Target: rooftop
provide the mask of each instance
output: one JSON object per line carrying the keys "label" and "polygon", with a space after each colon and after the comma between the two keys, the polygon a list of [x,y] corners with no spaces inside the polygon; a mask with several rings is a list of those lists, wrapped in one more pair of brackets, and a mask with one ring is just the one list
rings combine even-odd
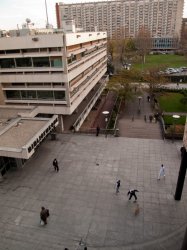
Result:
{"label": "rooftop", "polygon": [[[20,148],[27,144],[35,135],[38,131],[42,129],[46,123],[46,120],[26,119],[18,119],[16,123],[14,122],[11,127],[4,132],[4,133],[0,135],[0,147]],[[3,126],[4,128],[4,125],[0,125],[0,127]]]}

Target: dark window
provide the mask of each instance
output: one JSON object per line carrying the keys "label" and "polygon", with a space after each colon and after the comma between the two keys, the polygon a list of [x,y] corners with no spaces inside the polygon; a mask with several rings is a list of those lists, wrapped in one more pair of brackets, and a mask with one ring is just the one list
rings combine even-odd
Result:
{"label": "dark window", "polygon": [[0,68],[15,68],[15,64],[14,59],[10,58],[11,59],[6,58],[8,59],[0,59]]}
{"label": "dark window", "polygon": [[54,96],[55,100],[65,100],[65,91],[54,91]]}
{"label": "dark window", "polygon": [[38,100],[39,99],[44,99],[53,100],[53,92],[51,91],[37,91]]}
{"label": "dark window", "polygon": [[34,67],[50,67],[49,58],[50,57],[39,57],[37,58],[33,58],[33,63]]}
{"label": "dark window", "polygon": [[7,99],[20,99],[20,91],[16,90],[8,90],[7,92],[6,90],[6,95]]}
{"label": "dark window", "polygon": [[16,58],[16,66],[19,67],[32,67],[32,65],[31,58]]}
{"label": "dark window", "polygon": [[7,49],[6,54],[9,54],[20,53],[20,50],[8,50]]}
{"label": "dark window", "polygon": [[29,91],[21,90],[21,95],[22,99],[36,99],[36,91],[31,91],[33,90]]}
{"label": "dark window", "polygon": [[25,53],[30,53],[39,52],[39,49],[32,48],[30,49],[23,49],[22,52]]}

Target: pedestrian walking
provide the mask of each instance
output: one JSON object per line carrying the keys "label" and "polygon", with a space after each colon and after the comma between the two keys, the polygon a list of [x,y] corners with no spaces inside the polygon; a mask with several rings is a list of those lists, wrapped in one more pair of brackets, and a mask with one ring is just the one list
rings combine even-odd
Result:
{"label": "pedestrian walking", "polygon": [[53,161],[54,170],[57,172],[59,171],[59,168],[57,159],[55,158]]}
{"label": "pedestrian walking", "polygon": [[165,179],[165,168],[162,163],[158,176],[158,180],[160,180],[161,177],[164,177]]}
{"label": "pedestrian walking", "polygon": [[150,96],[147,96],[147,101],[150,102]]}
{"label": "pedestrian walking", "polygon": [[100,130],[99,124],[96,128],[96,136],[99,136]]}
{"label": "pedestrian walking", "polygon": [[49,216],[49,210],[44,207],[41,207],[40,218],[41,219],[40,224],[42,225],[46,225],[47,223],[47,219]]}
{"label": "pedestrian walking", "polygon": [[[131,200],[132,196],[134,196],[135,199],[135,203],[137,199],[136,192],[140,192],[138,190],[134,189],[133,190],[129,190],[127,194],[129,196],[129,200]],[[130,196],[129,196],[130,195]]]}
{"label": "pedestrian walking", "polygon": [[147,122],[147,118],[145,114],[144,117],[144,121]]}
{"label": "pedestrian walking", "polygon": [[149,119],[150,123],[152,123],[153,117],[152,115],[149,115]]}
{"label": "pedestrian walking", "polygon": [[119,193],[119,190],[121,183],[119,179],[116,183],[116,194]]}

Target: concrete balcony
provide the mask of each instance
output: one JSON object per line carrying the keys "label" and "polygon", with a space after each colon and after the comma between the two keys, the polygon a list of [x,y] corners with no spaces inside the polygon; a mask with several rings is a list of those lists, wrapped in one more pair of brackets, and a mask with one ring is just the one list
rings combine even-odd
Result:
{"label": "concrete balcony", "polygon": [[43,73],[41,74],[14,74],[0,75],[0,81],[3,82],[10,83],[15,82],[13,83],[26,82],[30,82],[34,83],[43,82],[67,82],[67,75],[63,74],[59,72],[60,73],[50,74]]}

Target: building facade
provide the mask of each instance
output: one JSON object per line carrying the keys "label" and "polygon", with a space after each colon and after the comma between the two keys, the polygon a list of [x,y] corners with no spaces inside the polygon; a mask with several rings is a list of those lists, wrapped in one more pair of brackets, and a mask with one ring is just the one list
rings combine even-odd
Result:
{"label": "building facade", "polygon": [[[65,33],[61,30],[51,30],[45,34],[36,30],[31,32],[21,32],[25,34],[21,34],[13,31],[10,36],[0,38],[0,105],[17,105],[38,107],[36,108],[33,116],[40,114],[58,114],[61,127],[63,131],[63,115],[68,116],[72,115],[90,92],[106,73],[107,67],[107,54],[106,50],[107,44],[107,32],[95,32],[77,33],[70,28],[69,33]],[[99,96],[97,95],[90,106],[90,110]],[[71,21],[66,21],[67,26],[72,27]]]}
{"label": "building facade", "polygon": [[56,9],[57,25],[59,28],[63,28],[63,19],[70,18],[75,20],[76,27],[88,32],[98,30],[105,31],[107,30],[108,37],[136,37],[139,31],[139,29],[143,27],[148,30],[153,38],[180,38],[184,3],[184,0],[117,0],[113,1],[106,1],[83,3],[66,4],[62,3],[56,4]]}

